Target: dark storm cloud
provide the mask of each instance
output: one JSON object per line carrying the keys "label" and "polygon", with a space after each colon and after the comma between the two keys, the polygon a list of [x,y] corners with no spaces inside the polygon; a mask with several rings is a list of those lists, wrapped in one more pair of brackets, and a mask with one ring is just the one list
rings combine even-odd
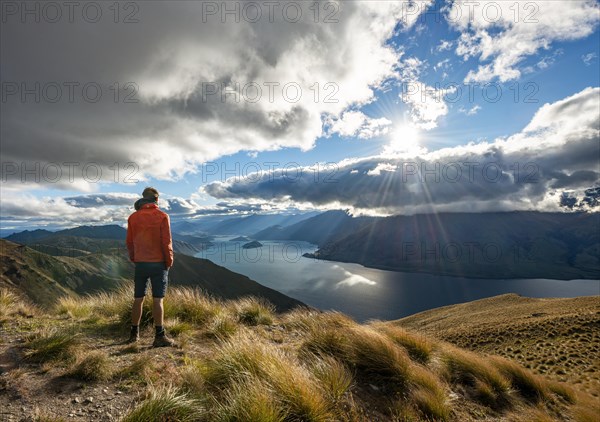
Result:
{"label": "dark storm cloud", "polygon": [[419,156],[378,156],[340,162],[336,167],[318,175],[310,168],[289,169],[250,175],[246,178],[211,183],[205,187],[205,192],[217,198],[277,200],[282,199],[308,203],[318,206],[347,206],[363,212],[390,213],[409,213],[431,210],[454,210],[557,209],[560,205],[559,191],[566,189],[580,190],[599,184],[598,159],[600,155],[599,119],[598,110],[600,89],[589,88],[565,100],[543,106],[525,130],[505,140],[501,139],[491,143],[473,144],[426,153]]}
{"label": "dark storm cloud", "polygon": [[[157,2],[129,2],[138,9],[133,16],[138,22],[123,23],[124,18],[134,11],[119,3],[121,13],[116,24],[111,2],[93,2],[102,8],[102,17],[96,24],[82,18],[83,1],[76,7],[73,22],[68,22],[68,12],[63,10],[63,19],[53,24],[45,15],[37,23],[34,16],[5,13],[1,27],[2,123],[1,130],[3,161],[29,165],[72,162],[99,165],[103,170],[102,180],[123,182],[122,178],[115,180],[108,166],[134,164],[138,167],[137,177],[173,178],[194,170],[199,163],[242,150],[260,151],[288,147],[310,148],[322,131],[321,114],[336,115],[349,105],[369,101],[373,94],[372,88],[393,75],[399,54],[385,44],[399,18],[401,6],[394,3],[360,5],[352,1],[341,5],[337,23],[315,22],[306,2],[300,21],[292,23],[278,9],[271,20],[267,13],[256,23],[230,17],[223,23],[220,12],[209,16],[204,8],[208,2]],[[264,89],[257,103],[229,95],[221,96],[222,82],[243,92],[246,83],[256,83]],[[309,87],[316,83],[334,82],[339,88],[335,103],[315,101]],[[280,91],[285,83],[298,83],[304,90],[298,102],[286,100]],[[22,7],[44,7],[44,2],[7,2]],[[276,83],[274,102],[270,100],[266,84]],[[20,172],[6,177],[11,182],[20,182]],[[77,173],[76,178],[92,184],[85,174]],[[245,7],[243,2],[228,2],[229,7]],[[62,189],[67,184],[62,180],[54,186]],[[362,41],[359,49],[354,42],[357,37]],[[213,2],[220,8],[226,2]],[[102,96],[95,101],[98,89]]]}

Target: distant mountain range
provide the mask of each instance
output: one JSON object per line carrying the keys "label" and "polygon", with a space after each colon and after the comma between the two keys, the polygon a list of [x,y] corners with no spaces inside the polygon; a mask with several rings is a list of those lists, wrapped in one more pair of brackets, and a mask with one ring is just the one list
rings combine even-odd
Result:
{"label": "distant mountain range", "polygon": [[[82,226],[53,232],[39,229],[31,231],[26,230],[22,232],[12,234],[4,239],[14,242],[27,245],[41,252],[59,256],[80,256],[89,253],[97,253],[108,249],[123,248],[126,236],[126,229],[117,225],[104,225],[102,226]],[[193,256],[212,245],[212,238],[178,234],[172,233],[174,251],[180,253]]]}
{"label": "distant mountain range", "polygon": [[[356,224],[356,229],[343,233],[336,229],[320,238],[316,233],[313,237],[320,247],[312,257],[329,260],[358,263],[366,266],[398,271],[415,272],[482,278],[509,278],[600,279],[600,213],[497,212],[493,213],[448,213],[366,219]],[[294,235],[305,241],[307,234],[321,221],[319,216],[312,221],[307,221],[294,228]],[[347,227],[347,217],[340,216],[340,227]]]}
{"label": "distant mountain range", "polygon": [[230,216],[207,216],[192,220],[185,220],[172,223],[172,230],[180,234],[207,235],[241,235],[248,236],[274,225],[289,226],[320,214],[319,212],[305,212],[307,213],[289,214],[254,214],[236,217]]}

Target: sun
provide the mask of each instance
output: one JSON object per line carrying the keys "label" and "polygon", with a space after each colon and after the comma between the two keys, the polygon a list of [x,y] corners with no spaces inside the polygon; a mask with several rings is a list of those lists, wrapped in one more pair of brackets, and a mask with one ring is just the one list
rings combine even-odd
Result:
{"label": "sun", "polygon": [[394,126],[394,127],[389,136],[390,140],[384,149],[384,153],[415,153],[419,152],[423,149],[420,144],[421,133],[419,128],[410,123],[402,123]]}

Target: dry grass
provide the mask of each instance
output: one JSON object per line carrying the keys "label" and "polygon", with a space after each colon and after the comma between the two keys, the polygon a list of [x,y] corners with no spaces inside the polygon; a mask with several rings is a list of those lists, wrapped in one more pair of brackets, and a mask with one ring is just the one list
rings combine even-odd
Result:
{"label": "dry grass", "polygon": [[380,322],[372,324],[374,328],[381,332],[391,339],[395,343],[405,348],[412,359],[424,364],[428,362],[431,357],[434,347],[432,341],[421,335],[414,333],[412,333],[400,327]]}
{"label": "dry grass", "polygon": [[31,362],[38,363],[54,362],[73,363],[75,360],[81,345],[81,340],[79,336],[73,333],[51,328],[52,329],[43,329],[38,332],[31,335],[29,340],[24,345],[25,350],[24,355],[25,359]]}
{"label": "dry grass", "polygon": [[187,396],[173,387],[170,386],[166,387],[150,387],[148,397],[122,419],[122,422],[147,422],[164,421],[191,422],[204,420],[204,416],[205,410],[201,402]]}
{"label": "dry grass", "polygon": [[250,378],[235,384],[225,392],[223,403],[218,405],[213,419],[218,422],[248,421],[263,422],[285,422],[285,410],[281,404],[272,399],[275,393],[269,384],[257,378],[251,377]]}
{"label": "dry grass", "polygon": [[199,289],[195,289],[183,287],[177,287],[169,290],[168,296],[164,300],[165,316],[169,318],[178,318],[182,321],[188,322],[199,326],[203,326],[215,316],[223,308],[223,303],[216,300],[205,294]]}
{"label": "dry grass", "polygon": [[484,404],[493,408],[500,408],[507,404],[508,392],[511,385],[509,379],[502,374],[497,368],[483,358],[471,352],[448,346],[444,353],[442,358],[445,364],[449,381],[463,385],[467,388],[472,397]]}
{"label": "dry grass", "polygon": [[6,288],[0,288],[0,322],[5,322],[9,316],[16,315],[22,316],[30,318],[40,314],[41,313],[39,309],[11,291]]}
{"label": "dry grass", "polygon": [[[42,330],[31,336],[23,347],[30,362],[59,362],[76,363],[65,373],[80,380],[113,382],[135,391],[147,389],[146,398],[125,416],[125,421],[283,421],[459,421],[466,420],[547,421],[563,417],[582,422],[594,420],[598,407],[574,389],[533,373],[517,363],[498,357],[479,355],[383,322],[361,325],[341,313],[298,309],[283,315],[274,314],[271,304],[252,298],[221,302],[190,288],[173,288],[165,304],[167,327],[173,335],[187,338],[185,349],[156,350],[138,346],[119,345],[114,359],[99,350],[83,354],[80,345],[86,335],[75,336],[67,329]],[[77,328],[111,323],[128,326],[132,300],[128,288],[115,293],[90,296],[77,300],[63,299],[57,309],[62,315],[61,322]]]}
{"label": "dry grass", "polygon": [[540,377],[532,373],[516,363],[500,357],[490,357],[489,360],[495,367],[499,369],[501,373],[509,379],[513,387],[517,389],[523,397],[532,402],[537,402],[548,399],[549,389],[548,382]]}
{"label": "dry grass", "polygon": [[535,373],[560,382],[566,383],[600,399],[600,359],[596,359],[600,351],[600,332],[598,328],[600,321],[600,296],[572,298],[535,299],[510,294],[432,310],[408,317],[393,323],[438,339],[448,341],[460,347],[488,354],[499,355],[516,362]]}
{"label": "dry grass", "polygon": [[[280,349],[261,340],[254,335],[241,333],[219,345],[213,358],[195,366],[205,383],[216,397],[222,396],[223,391],[234,391],[247,384],[265,383],[270,387],[262,391],[273,391],[270,395],[272,401],[285,411],[285,420],[327,421],[332,419],[330,404],[324,390],[313,375],[295,359]],[[225,412],[228,407],[223,397],[217,401],[221,402],[220,411]],[[200,383],[196,382],[188,382],[187,387],[192,388]],[[235,407],[240,400],[235,400],[230,404]]]}
{"label": "dry grass", "polygon": [[273,323],[274,317],[274,306],[266,301],[253,297],[247,297],[234,302],[233,306],[237,317],[240,322],[246,325],[254,326],[259,325],[269,325]]}
{"label": "dry grass", "polygon": [[113,365],[106,353],[101,351],[93,351],[89,353],[78,362],[72,371],[68,373],[69,376],[86,381],[104,381],[109,379],[112,375],[114,371]]}

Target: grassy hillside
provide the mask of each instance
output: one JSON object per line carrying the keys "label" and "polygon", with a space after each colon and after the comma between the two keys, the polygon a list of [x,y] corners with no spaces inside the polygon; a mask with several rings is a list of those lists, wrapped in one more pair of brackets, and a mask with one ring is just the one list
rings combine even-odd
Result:
{"label": "grassy hillside", "polygon": [[[102,253],[89,253],[78,256],[52,256],[22,245],[0,239],[0,285],[21,291],[35,303],[46,307],[56,303],[58,299],[64,295],[71,296],[113,290],[125,283],[133,289],[134,266],[129,260],[124,248],[102,250]],[[278,311],[286,311],[302,304],[301,302],[260,284],[246,276],[233,272],[206,259],[197,258],[175,253],[174,265],[169,272],[169,284],[197,287],[217,297],[224,299],[234,299],[249,295],[260,296],[272,302]]]}
{"label": "grassy hillside", "polygon": [[418,331],[474,351],[497,354],[518,362],[536,373],[577,386],[596,397],[600,396],[600,362],[598,358],[600,351],[600,297],[534,299],[510,294],[430,310],[396,321],[390,324]]}
{"label": "grassy hillside", "polygon": [[[5,290],[0,291],[0,392],[0,409],[6,420],[30,419],[48,421],[71,420],[174,421],[471,421],[594,421],[599,410],[597,401],[569,386],[534,374],[504,358],[478,354],[389,324],[378,322],[362,325],[339,313],[323,313],[302,309],[278,315],[268,303],[253,299],[219,302],[190,289],[179,288],[173,290],[166,302],[166,326],[179,343],[180,348],[156,349],[148,347],[152,340],[151,327],[143,331],[141,345],[126,345],[130,300],[127,291],[81,298],[64,298],[52,312],[44,313],[23,303]],[[149,307],[143,320],[147,325]]]}
{"label": "grassy hillside", "polygon": [[0,239],[0,286],[10,288],[21,292],[35,303],[44,306],[49,306],[56,303],[57,299],[63,296],[74,296],[101,290],[107,290],[114,289],[124,281],[122,273],[114,272],[99,271],[94,264],[86,260],[87,255],[79,257],[53,256],[40,252],[28,247]]}

